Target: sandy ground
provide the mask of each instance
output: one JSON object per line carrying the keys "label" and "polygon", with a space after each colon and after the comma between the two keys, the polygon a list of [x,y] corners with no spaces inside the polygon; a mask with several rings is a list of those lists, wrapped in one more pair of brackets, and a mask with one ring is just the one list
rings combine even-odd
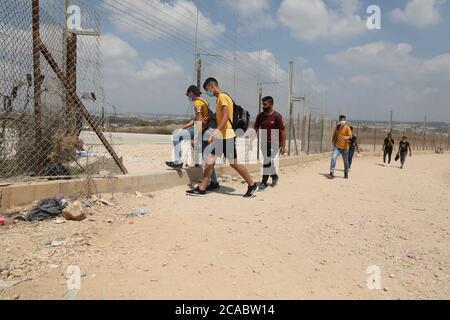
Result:
{"label": "sandy ground", "polygon": [[[82,273],[81,288],[75,297],[79,299],[368,299],[450,299],[450,155],[442,155],[421,155],[409,159],[405,170],[381,167],[377,158],[357,158],[349,181],[339,178],[331,182],[322,175],[328,171],[328,160],[282,170],[280,184],[248,200],[240,197],[247,187],[239,181],[228,178],[221,192],[205,198],[190,198],[185,196],[186,187],[180,187],[141,197],[134,195],[106,195],[115,206],[96,206],[88,210],[89,218],[82,222],[68,222],[58,225],[51,221],[0,227],[0,267],[3,280],[29,280],[8,289],[0,289],[0,297],[4,299],[61,299],[67,291],[67,265],[78,265]],[[367,267],[377,265],[381,272],[381,290],[367,289]],[[57,237],[63,237],[67,243],[57,248],[48,244]],[[138,217],[131,211],[146,208],[148,215]]]}

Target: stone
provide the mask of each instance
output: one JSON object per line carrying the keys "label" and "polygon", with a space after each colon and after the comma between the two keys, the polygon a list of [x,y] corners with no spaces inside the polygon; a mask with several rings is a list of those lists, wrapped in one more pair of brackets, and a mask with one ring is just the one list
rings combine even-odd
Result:
{"label": "stone", "polygon": [[51,243],[52,248],[53,247],[57,247],[64,246],[66,244],[66,240],[65,242],[64,238],[58,238],[54,239]]}
{"label": "stone", "polygon": [[83,211],[83,205],[80,201],[76,201],[71,204],[64,210],[62,214],[65,219],[70,220],[77,221],[81,221],[87,218],[84,212]]}

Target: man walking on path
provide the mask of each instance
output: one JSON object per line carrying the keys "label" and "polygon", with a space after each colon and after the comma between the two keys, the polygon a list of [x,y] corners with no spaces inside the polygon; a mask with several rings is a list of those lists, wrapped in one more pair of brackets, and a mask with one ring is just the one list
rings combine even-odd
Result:
{"label": "man walking on path", "polygon": [[408,150],[409,152],[410,157],[412,157],[412,152],[410,144],[407,140],[407,136],[403,136],[401,141],[400,141],[398,153],[397,157],[399,157],[401,162],[401,165],[400,169],[403,169],[408,155]]}
{"label": "man walking on path", "polygon": [[246,167],[237,163],[236,139],[236,135],[233,129],[233,122],[234,102],[228,94],[222,92],[216,79],[212,78],[208,78],[204,84],[204,88],[207,92],[208,96],[217,98],[216,107],[216,111],[217,127],[209,138],[210,145],[204,155],[207,160],[201,184],[195,189],[186,191],[187,195],[194,196],[205,196],[209,180],[217,159],[223,156],[229,161],[231,167],[238,172],[248,185],[248,189],[244,197],[248,198],[253,197],[258,190],[258,186],[253,180]]}
{"label": "man walking on path", "polygon": [[279,182],[279,177],[277,174],[274,160],[278,154],[284,155],[286,150],[285,146],[286,140],[286,129],[284,125],[282,115],[274,110],[274,99],[269,96],[262,99],[263,111],[262,113],[258,115],[253,129],[258,133],[261,128],[263,131],[261,138],[261,149],[263,153],[264,162],[263,165],[263,176],[262,181],[259,187],[262,190],[267,189],[269,177],[272,177],[272,186],[275,186]]}
{"label": "man walking on path", "polygon": [[334,173],[338,156],[342,155],[344,162],[344,171],[345,175],[344,178],[348,180],[349,166],[349,150],[350,146],[349,142],[352,137],[352,132],[351,128],[347,125],[346,120],[346,116],[342,115],[339,118],[339,124],[336,129],[333,135],[333,142],[334,148],[331,161],[329,179],[334,179]]}
{"label": "man walking on path", "polygon": [[[385,166],[390,166],[394,149],[394,143],[395,143],[392,137],[391,133],[389,133],[387,137],[384,141],[383,147],[383,151],[384,155],[383,156],[383,162]],[[388,162],[386,162],[386,158],[388,158]]]}

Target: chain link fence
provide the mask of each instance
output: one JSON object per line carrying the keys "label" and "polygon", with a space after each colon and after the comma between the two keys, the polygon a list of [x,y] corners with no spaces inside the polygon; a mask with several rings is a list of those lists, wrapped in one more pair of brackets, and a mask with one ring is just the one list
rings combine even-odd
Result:
{"label": "chain link fence", "polygon": [[[389,125],[382,126],[368,125],[363,125],[351,122],[349,123],[353,128],[353,133],[357,136],[360,149],[366,152],[373,152],[382,151],[384,142],[390,132],[395,142],[395,147],[398,148],[399,143],[403,136],[406,136],[413,150],[422,151],[434,151],[439,152],[450,151],[450,137],[448,133],[438,132],[434,132],[430,129],[394,126],[391,129]],[[323,115],[312,112],[296,120],[296,140],[292,138],[291,145],[291,149],[295,152],[294,146],[296,142],[301,154],[314,154],[330,152],[333,148],[332,137],[337,125],[337,121],[328,119]]]}
{"label": "chain link fence", "polygon": [[77,6],[73,14],[79,13],[82,18],[82,28],[70,29],[66,23],[67,10],[65,1],[55,0],[17,0],[0,2],[0,182],[19,181],[46,178],[108,176],[119,173],[126,173],[126,169],[112,147],[110,137],[106,137],[103,133],[108,124],[104,116],[105,104],[101,63],[100,17],[93,9],[75,1],[71,2]]}

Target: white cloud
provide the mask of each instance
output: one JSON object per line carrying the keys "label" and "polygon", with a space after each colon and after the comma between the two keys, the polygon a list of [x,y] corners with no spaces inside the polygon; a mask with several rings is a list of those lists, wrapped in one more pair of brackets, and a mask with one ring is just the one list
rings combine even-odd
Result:
{"label": "white cloud", "polygon": [[225,4],[237,11],[240,17],[239,23],[241,26],[240,31],[244,32],[247,31],[253,32],[260,29],[273,28],[277,25],[273,18],[270,12],[270,0],[225,0]]}
{"label": "white cloud", "polygon": [[443,5],[447,0],[409,0],[404,9],[397,8],[390,12],[391,17],[394,23],[405,23],[412,26],[419,28],[424,28],[433,25],[437,24],[442,21],[442,19],[439,10],[441,5]]}
{"label": "white cloud", "polygon": [[102,38],[102,51],[104,58],[108,60],[121,59],[135,59],[138,55],[137,51],[133,48],[126,42],[118,37],[111,34],[105,34]]}
{"label": "white cloud", "polygon": [[[194,2],[186,0],[176,0],[172,2],[168,2],[157,0],[127,0],[125,5],[118,5],[115,1],[107,0],[103,0],[104,6],[111,11],[110,20],[113,24],[125,32],[142,37],[147,40],[151,40],[165,38],[172,36],[184,38],[191,42],[195,38],[197,6]],[[199,15],[199,34],[201,39],[205,45],[218,36],[225,32],[225,27],[222,23],[213,21],[202,12],[200,10]],[[126,11],[133,14],[133,19],[130,19],[122,13],[123,7],[124,6]]]}
{"label": "white cloud", "polygon": [[131,79],[140,80],[159,80],[165,78],[169,78],[182,75],[184,71],[182,66],[173,59],[169,58],[163,59],[156,59],[144,60],[138,55],[137,51],[126,42],[120,38],[112,34],[105,34],[102,39],[102,51],[104,60],[105,70],[108,74],[119,74],[128,77],[127,81]]}
{"label": "white cloud", "polygon": [[329,94],[338,97],[339,103],[346,107],[347,112],[354,118],[371,117],[375,119],[387,119],[390,110],[394,110],[397,119],[404,120],[420,119],[427,114],[431,114],[442,119],[449,119],[450,115],[448,105],[449,93],[446,88],[450,82],[450,53],[445,53],[432,57],[425,58],[414,55],[413,45],[407,43],[373,42],[364,45],[353,47],[338,53],[327,55],[325,60],[342,70],[338,71],[347,75],[343,81],[336,82]]}
{"label": "white cloud", "polygon": [[[128,112],[130,111],[152,113],[158,113],[162,112],[183,114],[186,110],[184,91],[190,83],[191,79],[185,72],[181,64],[172,58],[158,59],[157,58],[147,59],[143,58],[129,43],[113,34],[105,34],[102,39],[102,49],[104,61],[104,79],[107,99],[112,102],[118,107],[119,112]],[[177,94],[167,94],[169,88]]]}
{"label": "white cloud", "polygon": [[351,38],[363,34],[367,29],[365,23],[361,17],[356,13],[359,8],[359,0],[334,0],[336,7],[327,6],[323,0],[283,0],[278,12],[278,18],[281,24],[289,29],[292,35],[296,38],[302,40],[312,41],[320,39],[333,41]]}
{"label": "white cloud", "polygon": [[351,68],[353,70],[367,70],[373,73],[388,72],[393,76],[399,75],[422,76],[441,76],[447,79],[450,75],[450,53],[442,54],[432,58],[426,59],[418,58],[412,55],[413,47],[407,43],[375,42],[364,45],[350,48],[342,52],[334,54],[327,55],[326,59],[334,65]]}

